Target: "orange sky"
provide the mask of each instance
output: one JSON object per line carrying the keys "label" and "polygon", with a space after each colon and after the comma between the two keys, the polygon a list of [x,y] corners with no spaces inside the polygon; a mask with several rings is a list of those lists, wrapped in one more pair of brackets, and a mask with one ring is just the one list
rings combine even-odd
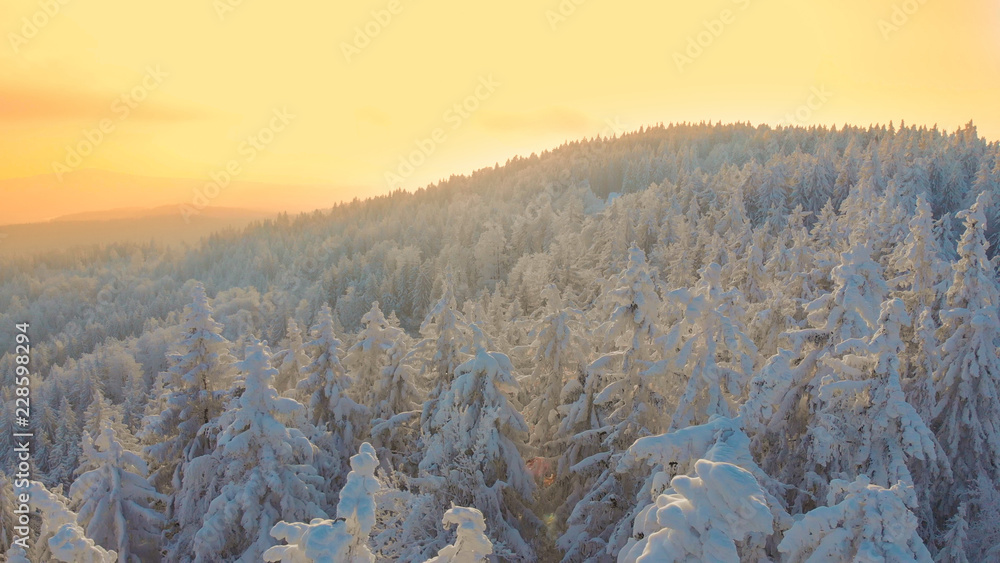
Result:
{"label": "orange sky", "polygon": [[[314,186],[288,207],[301,208],[382,193],[397,185],[408,189],[577,138],[626,130],[658,122],[716,120],[776,124],[788,118],[804,124],[866,124],[899,119],[953,129],[973,118],[983,136],[1000,139],[1000,3],[986,0],[715,0],[695,2],[580,0],[510,0],[502,3],[414,0],[268,2],[263,0],[174,0],[168,3],[127,0],[5,0],[0,6],[0,152],[0,188],[7,214],[36,217],[62,188],[71,207],[108,208],[163,204],[174,195],[93,191],[94,174],[87,173],[88,195],[77,204],[72,196],[84,169],[157,178],[233,178],[225,205],[274,206],[260,199],[260,182]],[[191,182],[182,182],[175,197],[178,204],[192,199]],[[33,180],[5,181],[36,176],[45,189],[32,190]]]}

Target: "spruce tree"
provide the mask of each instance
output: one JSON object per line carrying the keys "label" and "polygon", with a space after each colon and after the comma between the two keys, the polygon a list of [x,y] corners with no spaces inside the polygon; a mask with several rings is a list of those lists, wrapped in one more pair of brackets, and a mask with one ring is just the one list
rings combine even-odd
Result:
{"label": "spruce tree", "polygon": [[[303,409],[302,405],[292,399],[280,397],[272,384],[277,371],[271,364],[271,353],[264,343],[257,341],[248,345],[244,360],[236,365],[245,375],[246,388],[241,396],[233,401],[220,420],[222,430],[214,453],[214,475],[209,475],[208,488],[219,487],[193,539],[193,559],[196,563],[228,561],[251,562],[259,561],[266,550],[275,543],[269,532],[278,521],[301,521],[323,516],[322,481],[312,466],[314,447],[302,433],[281,423],[278,419]],[[186,480],[185,487],[205,487],[207,483],[193,483]]]}

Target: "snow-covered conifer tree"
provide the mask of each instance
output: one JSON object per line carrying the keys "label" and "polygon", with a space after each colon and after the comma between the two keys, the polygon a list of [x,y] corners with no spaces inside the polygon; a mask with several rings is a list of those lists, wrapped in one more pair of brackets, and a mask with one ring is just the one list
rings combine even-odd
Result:
{"label": "snow-covered conifer tree", "polygon": [[57,561],[65,563],[115,563],[118,559],[116,552],[105,549],[86,536],[85,532],[77,522],[77,515],[67,507],[68,500],[59,493],[50,491],[40,482],[32,481],[29,485],[28,492],[32,502],[32,508],[41,513],[41,526],[30,555],[31,561]]}
{"label": "snow-covered conifer tree", "polygon": [[937,563],[971,563],[967,556],[968,550],[968,533],[969,529],[967,503],[963,502],[959,506],[957,512],[949,521],[945,532],[941,537],[942,547],[933,560]]}
{"label": "snow-covered conifer tree", "polygon": [[105,548],[116,550],[121,563],[132,563],[158,557],[160,533],[165,517],[152,506],[154,502],[167,500],[146,481],[147,465],[138,454],[125,448],[118,440],[110,420],[104,420],[102,431],[91,448],[91,464],[97,466],[78,477],[68,492],[78,515],[77,522],[84,528],[86,535]]}
{"label": "snow-covered conifer tree", "polygon": [[[768,489],[780,490],[781,486],[769,478],[755,463],[749,450],[750,440],[742,430],[740,419],[714,417],[709,423],[637,440],[618,464],[618,472],[632,472],[647,464],[653,470],[626,525],[615,532],[630,536],[618,556],[620,561],[630,561],[684,560],[683,553],[703,561],[714,556],[722,560],[765,560],[772,532],[778,533],[790,525],[791,520],[778,499]],[[664,510],[678,511],[670,518]],[[674,554],[674,559],[664,558],[669,553]],[[712,531],[717,525],[721,534]]]}
{"label": "snow-covered conifer tree", "polygon": [[985,474],[981,474],[977,477],[975,485],[969,495],[969,527],[968,534],[969,538],[967,551],[973,561],[992,561],[1000,557],[1000,487]]}
{"label": "snow-covered conifer tree", "polygon": [[923,307],[918,313],[912,330],[908,331],[909,337],[905,339],[906,353],[901,356],[903,381],[903,387],[907,400],[928,424],[931,422],[937,401],[935,386],[935,377],[939,372],[941,364],[940,345],[937,336],[940,328],[930,307]]}
{"label": "snow-covered conifer tree", "polygon": [[295,388],[299,380],[302,367],[308,363],[309,359],[304,350],[303,334],[294,318],[288,317],[286,335],[283,349],[274,354],[273,358],[278,366],[279,374],[275,380],[275,388],[282,394],[291,389]]}
{"label": "snow-covered conifer tree", "polygon": [[509,397],[518,387],[507,355],[486,350],[485,336],[474,324],[476,355],[457,367],[452,384],[441,396],[429,418],[429,432],[421,436],[425,454],[418,467],[426,490],[436,496],[443,514],[448,502],[474,505],[482,509],[495,539],[515,557],[531,559],[534,552],[521,533],[539,524],[527,507],[533,496],[535,485],[522,456],[529,427]]}
{"label": "snow-covered conifer tree", "polygon": [[390,350],[401,340],[405,339],[405,332],[398,327],[390,325],[376,302],[372,303],[371,310],[361,318],[362,328],[358,335],[355,343],[347,352],[343,362],[354,378],[355,398],[359,403],[368,407],[375,418],[388,419],[398,413],[392,409],[392,404],[376,404],[381,397],[376,397],[380,383],[383,377],[383,371],[388,363]]}
{"label": "snow-covered conifer tree", "polygon": [[918,196],[916,203],[916,211],[909,223],[909,230],[902,244],[895,248],[889,258],[888,273],[891,277],[890,286],[901,289],[900,296],[906,304],[911,314],[916,314],[919,308],[935,306],[944,290],[942,286],[946,280],[948,272],[947,263],[941,254],[940,246],[934,232],[934,222],[930,207],[923,197]]}
{"label": "snow-covered conifer tree", "polygon": [[767,232],[763,229],[759,229],[752,234],[751,243],[744,254],[736,256],[731,271],[732,282],[751,303],[760,303],[768,297],[768,293],[771,289],[766,267],[765,245],[767,241]]}
{"label": "snow-covered conifer tree", "polygon": [[869,338],[876,329],[881,304],[888,295],[888,287],[882,276],[880,266],[872,260],[871,251],[866,241],[853,244],[850,250],[841,254],[841,262],[830,272],[834,287],[832,291],[821,296],[808,304],[804,309],[812,329],[791,332],[790,336],[799,344],[806,338],[825,340],[828,346],[835,346],[844,341]]}
{"label": "snow-covered conifer tree", "polygon": [[214,320],[204,286],[198,282],[193,289],[193,302],[187,307],[183,327],[184,338],[175,352],[166,356],[171,367],[159,376],[163,395],[157,402],[163,406],[163,410],[146,417],[140,437],[148,445],[146,452],[161,474],[173,475],[173,487],[180,486],[181,476],[174,470],[184,461],[201,455],[211,450],[212,445],[198,436],[203,426],[217,418],[222,412],[227,391],[234,375],[233,362],[229,343],[222,335],[223,326]]}
{"label": "snow-covered conifer tree", "polygon": [[[325,516],[320,488],[323,483],[312,466],[314,447],[300,431],[285,427],[276,417],[290,414],[303,408],[297,401],[280,397],[272,385],[277,371],[271,365],[271,353],[263,343],[255,342],[247,346],[246,359],[236,365],[245,375],[246,389],[220,419],[222,429],[214,452],[215,470],[210,487],[219,487],[202,520],[202,525],[193,539],[193,559],[196,563],[230,561],[250,562],[260,560],[265,550],[275,543],[269,532],[278,521],[303,521]],[[186,474],[185,487],[197,487],[195,483],[188,483]]]}
{"label": "snow-covered conifer tree", "polygon": [[[9,429],[14,427],[15,417],[15,410],[12,386],[0,391],[0,428],[4,428]],[[4,433],[0,432],[0,451],[12,451],[15,446],[14,439],[11,432]],[[10,471],[16,468],[14,464],[15,460],[13,456],[5,456],[0,461],[0,474],[6,471]],[[39,424],[40,434],[46,431],[44,424]]]}
{"label": "snow-covered conifer tree", "polygon": [[[836,453],[851,446],[839,439],[838,429],[854,422],[836,413],[831,417],[827,415],[839,405],[825,407],[820,398],[822,385],[828,390],[823,399],[829,401],[837,397],[847,401],[856,396],[851,390],[861,384],[845,381],[862,379],[860,372],[843,361],[843,355],[857,348],[866,349],[879,323],[880,306],[889,291],[866,243],[861,242],[841,254],[841,263],[832,269],[833,289],[805,306],[809,328],[792,330],[785,333],[795,347],[791,357],[780,351],[763,369],[770,377],[757,376],[751,383],[750,398],[751,426],[757,419],[767,427],[753,437],[761,448],[762,466],[769,475],[799,489],[792,504],[797,507],[811,496],[825,496],[823,492],[831,477],[852,478],[854,474],[836,475],[848,462],[839,458]],[[759,413],[773,409],[775,414],[760,419]],[[790,364],[796,355],[799,361],[793,369]],[[834,393],[842,387],[847,387],[845,394]]]}
{"label": "snow-covered conifer tree", "polygon": [[730,463],[700,460],[695,463],[695,477],[677,476],[671,482],[671,489],[676,492],[661,495],[656,501],[656,510],[646,513],[645,517],[656,521],[645,523],[645,529],[655,529],[618,558],[621,563],[642,563],[657,561],[713,561],[735,563],[740,561],[737,545],[754,533],[767,534],[772,533],[772,516],[764,499],[764,493],[751,473]]}
{"label": "snow-covered conifer tree", "polygon": [[78,426],[77,415],[65,394],[60,401],[58,423],[52,446],[49,451],[47,480],[52,487],[62,484],[68,487],[72,482],[72,476],[78,464],[79,457],[81,453],[81,430]]}
{"label": "snow-covered conifer tree", "polygon": [[486,557],[493,553],[493,546],[486,534],[486,526],[483,514],[478,509],[461,507],[453,507],[444,514],[443,523],[446,527],[454,526],[456,530],[456,540],[450,545],[441,549],[436,557],[430,559],[425,563],[481,563],[486,561]]}
{"label": "snow-covered conifer tree", "polygon": [[431,414],[441,394],[449,387],[454,376],[456,367],[467,359],[470,328],[464,316],[458,309],[454,291],[452,276],[449,271],[445,276],[442,296],[430,310],[420,327],[420,332],[424,339],[417,345],[426,357],[422,370],[423,375],[429,380],[430,388],[427,399],[424,403],[421,416],[421,430],[426,434]]}
{"label": "snow-covered conifer tree", "polygon": [[345,475],[349,459],[356,447],[356,438],[366,432],[370,417],[368,409],[354,401],[348,394],[353,382],[340,360],[342,344],[336,335],[332,311],[329,306],[324,305],[318,314],[316,323],[312,330],[312,340],[304,346],[311,361],[303,369],[297,392],[307,405],[309,418],[315,429],[310,437],[326,454],[317,460],[317,467],[325,480],[334,482],[334,491]]}
{"label": "snow-covered conifer tree", "polygon": [[671,421],[671,429],[678,429],[707,422],[714,415],[729,417],[734,415],[736,405],[741,399],[757,359],[757,348],[746,334],[742,321],[742,296],[735,290],[723,292],[721,288],[721,267],[711,263],[700,271],[701,279],[692,291],[676,290],[667,296],[673,305],[684,311],[682,319],[661,339],[670,353],[662,369],[683,375],[688,382]]}
{"label": "snow-covered conifer tree", "polygon": [[[594,481],[602,475],[612,454],[604,448],[601,430],[604,426],[604,411],[594,402],[610,372],[617,369],[611,356],[602,356],[582,369],[566,383],[560,393],[559,413],[562,417],[555,435],[555,441],[562,449],[556,465],[553,485],[544,490],[545,500],[553,498],[561,503],[555,511],[557,524],[562,525],[582,498],[589,493]],[[603,544],[599,538],[596,542]]]}
{"label": "snow-covered conifer tree", "polygon": [[452,277],[449,273],[444,277],[442,297],[433,305],[420,327],[420,332],[425,339],[420,346],[430,347],[430,356],[427,368],[430,376],[435,380],[443,379],[446,387],[458,365],[467,359],[465,350],[469,334],[469,326],[458,307]]}
{"label": "snow-covered conifer tree", "polygon": [[[897,298],[888,300],[882,305],[878,330],[867,346],[843,346],[856,353],[843,353],[840,359],[828,359],[833,373],[824,377],[818,388],[817,423],[809,430],[811,460],[823,468],[824,474],[834,478],[851,479],[859,474],[867,476],[873,484],[886,488],[901,482],[908,507],[915,509],[919,505],[927,509],[930,504],[929,495],[918,500],[914,486],[914,472],[922,473],[923,484],[939,480],[950,481],[948,464],[933,434],[914,408],[906,401],[901,384],[899,355],[905,348],[900,336],[902,325],[910,323],[903,301]],[[920,514],[930,519],[930,511]]]}
{"label": "snow-covered conifer tree", "polygon": [[0,557],[11,552],[7,550],[13,548],[12,542],[14,537],[14,527],[18,525],[18,520],[14,513],[16,506],[14,492],[11,481],[1,469],[0,472]]}
{"label": "snow-covered conifer tree", "polygon": [[96,439],[101,435],[106,425],[110,426],[115,433],[117,439],[126,450],[139,450],[139,443],[133,433],[123,421],[123,413],[120,405],[112,405],[100,390],[96,389],[94,393],[94,399],[83,415],[83,429]]}
{"label": "snow-covered conifer tree", "polygon": [[822,292],[818,285],[822,276],[821,271],[826,265],[826,255],[835,254],[835,250],[822,244],[840,240],[839,236],[822,236],[816,233],[820,230],[836,231],[839,227],[837,215],[832,204],[828,202],[813,226],[811,234],[805,225],[805,219],[809,214],[797,207],[788,217],[786,227],[775,235],[774,247],[765,264],[769,277],[787,296],[801,300],[813,300]]}
{"label": "snow-covered conifer tree", "polygon": [[994,269],[987,257],[984,210],[987,196],[981,195],[974,206],[960,215],[966,227],[958,246],[959,260],[953,264],[953,282],[946,295],[946,303],[942,313],[942,336],[941,367],[936,379],[938,400],[933,423],[936,433],[951,461],[958,491],[984,472],[995,482],[1000,480],[1000,427],[996,422],[1000,417],[1000,354],[996,345],[1000,337],[1000,320],[998,316],[1000,294]]}
{"label": "snow-covered conifer tree", "polygon": [[660,334],[658,324],[661,302],[652,273],[641,249],[634,245],[630,248],[627,266],[613,281],[606,297],[610,311],[608,320],[597,330],[616,348],[594,363],[611,362],[621,366],[620,370],[608,370],[602,389],[592,400],[601,410],[598,423],[602,425],[581,431],[588,435],[601,434],[603,452],[579,464],[576,469],[599,474],[588,482],[586,490],[575,504],[567,521],[567,529],[559,539],[560,548],[567,551],[567,557],[602,558],[602,553],[614,553],[620,546],[605,545],[613,529],[626,516],[628,490],[638,486],[645,476],[639,475],[620,475],[615,470],[619,458],[636,439],[663,431],[669,422],[663,414],[666,408],[661,370],[654,362],[657,358],[655,343]]}
{"label": "snow-covered conifer tree", "polygon": [[810,510],[786,532],[778,548],[788,563],[804,563],[808,561],[912,561],[918,563],[931,563],[931,555],[917,533],[918,519],[907,509],[904,498],[912,494],[905,491],[908,485],[898,484],[888,489],[871,484],[867,477],[862,476],[852,482],[834,480],[830,485],[827,505]]}
{"label": "snow-covered conifer tree", "polygon": [[89,432],[91,436],[99,436],[103,428],[103,422],[109,419],[111,414],[111,403],[104,396],[100,389],[96,388],[93,394],[93,400],[84,412],[83,421],[83,431]]}
{"label": "snow-covered conifer tree", "polygon": [[589,343],[586,338],[584,314],[580,310],[566,307],[556,285],[550,285],[541,293],[546,302],[546,313],[532,332],[532,361],[534,368],[530,376],[525,378],[533,392],[528,395],[534,397],[525,407],[526,418],[531,429],[530,444],[543,448],[542,455],[553,455],[558,447],[552,440],[560,422],[560,396],[566,382],[567,374],[577,375],[586,364],[586,356]]}
{"label": "snow-covered conifer tree", "polygon": [[348,474],[337,508],[337,520],[314,519],[308,524],[290,524],[283,521],[275,524],[270,533],[275,539],[287,541],[287,545],[280,545],[269,548],[263,555],[265,561],[285,563],[323,563],[327,562],[348,563],[374,563],[375,557],[368,545],[368,539],[376,520],[376,507],[374,497],[381,487],[374,474],[379,463],[374,448],[368,443],[362,443],[358,453],[351,458],[352,471]]}
{"label": "snow-covered conifer tree", "polygon": [[373,411],[372,430],[372,439],[379,454],[380,463],[385,467],[398,468],[405,464],[417,463],[408,455],[418,434],[417,424],[421,413],[419,401],[421,397],[417,382],[417,369],[412,365],[413,359],[410,339],[399,326],[393,315],[386,321],[386,328],[381,337],[383,360],[381,368],[372,383],[373,387],[370,397]]}

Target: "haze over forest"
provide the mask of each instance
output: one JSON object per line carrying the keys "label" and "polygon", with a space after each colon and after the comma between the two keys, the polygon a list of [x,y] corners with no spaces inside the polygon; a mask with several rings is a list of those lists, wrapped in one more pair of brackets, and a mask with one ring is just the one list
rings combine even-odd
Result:
{"label": "haze over forest", "polygon": [[[7,561],[403,561],[672,561],[717,556],[724,561],[851,561],[862,555],[901,561],[989,561],[998,555],[1000,417],[1000,290],[995,267],[1000,183],[1000,143],[984,140],[972,123],[951,133],[924,127],[782,128],[703,124],[653,127],[615,138],[581,141],[422,189],[336,206],[330,211],[267,219],[184,248],[131,243],[0,260],[0,339],[13,341],[31,319],[32,480],[27,481],[35,513],[31,550],[12,547]],[[4,387],[0,426],[13,427],[18,353],[0,356]],[[5,457],[0,489],[7,496],[19,486],[13,456]],[[0,507],[0,523],[14,522],[9,496]],[[5,550],[17,529],[0,525]]]}

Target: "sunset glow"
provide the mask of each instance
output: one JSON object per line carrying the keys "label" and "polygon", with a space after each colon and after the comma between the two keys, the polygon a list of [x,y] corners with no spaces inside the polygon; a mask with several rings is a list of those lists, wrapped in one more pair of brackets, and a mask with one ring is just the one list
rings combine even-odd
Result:
{"label": "sunset glow", "polygon": [[[0,52],[0,190],[5,206],[0,223],[34,222],[66,211],[45,208],[58,198],[74,211],[190,203],[195,187],[225,173],[232,176],[230,205],[253,208],[304,210],[401,188],[412,190],[446,177],[554,147],[568,140],[618,133],[661,122],[702,121],[836,125],[905,122],[953,130],[972,119],[987,139],[1000,139],[1000,6],[986,0],[822,0],[811,2],[736,0],[682,3],[560,0],[493,3],[389,1],[280,3],[257,0],[178,0],[167,3],[71,0],[7,0],[0,8],[4,45]],[[162,189],[100,190],[91,174],[81,178],[80,169],[182,181]],[[264,198],[250,183],[305,185],[286,201]]]}

